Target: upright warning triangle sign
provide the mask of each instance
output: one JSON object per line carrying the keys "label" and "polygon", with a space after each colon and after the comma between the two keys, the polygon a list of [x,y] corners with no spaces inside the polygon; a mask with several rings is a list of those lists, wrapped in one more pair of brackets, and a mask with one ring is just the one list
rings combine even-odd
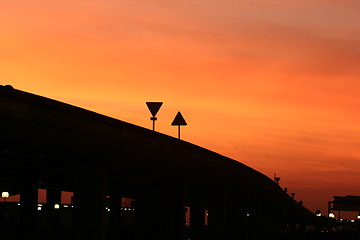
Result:
{"label": "upright warning triangle sign", "polygon": [[153,117],[155,117],[155,116],[159,110],[163,103],[164,102],[146,102],[147,105]]}
{"label": "upright warning triangle sign", "polygon": [[180,112],[178,112],[173,121],[171,125],[187,125],[186,121],[185,120]]}

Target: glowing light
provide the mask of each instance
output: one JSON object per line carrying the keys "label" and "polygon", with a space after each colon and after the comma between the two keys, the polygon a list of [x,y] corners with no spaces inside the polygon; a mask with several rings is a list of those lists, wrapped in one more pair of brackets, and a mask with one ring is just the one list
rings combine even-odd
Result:
{"label": "glowing light", "polygon": [[329,217],[331,218],[335,218],[335,217],[334,213],[329,213]]}
{"label": "glowing light", "polygon": [[317,210],[316,212],[316,216],[320,217],[322,215],[320,210]]}
{"label": "glowing light", "polygon": [[2,196],[1,194],[2,198],[8,198],[9,196],[9,192],[2,192]]}
{"label": "glowing light", "polygon": [[42,209],[41,205],[40,207],[39,205],[37,208],[38,211],[41,211]]}
{"label": "glowing light", "polygon": [[54,207],[55,209],[59,209],[60,207],[60,205],[59,204],[55,204]]}

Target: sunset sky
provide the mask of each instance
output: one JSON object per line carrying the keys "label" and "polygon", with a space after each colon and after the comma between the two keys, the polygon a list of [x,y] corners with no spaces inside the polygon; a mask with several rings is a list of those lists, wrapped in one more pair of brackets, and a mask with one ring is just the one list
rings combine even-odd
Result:
{"label": "sunset sky", "polygon": [[160,101],[164,103],[158,114],[157,131],[176,137],[178,129],[170,124],[179,110],[189,125],[181,129],[183,139],[239,161],[271,177],[276,173],[281,178],[280,185],[296,193],[295,199],[304,201],[304,205],[313,211],[319,209],[327,213],[327,202],[335,195],[360,195],[360,0],[276,0],[196,0],[65,0],[59,1],[37,0],[0,1],[0,85],[10,84],[18,89],[62,101],[147,128],[151,128],[150,113],[146,106],[145,101]]}

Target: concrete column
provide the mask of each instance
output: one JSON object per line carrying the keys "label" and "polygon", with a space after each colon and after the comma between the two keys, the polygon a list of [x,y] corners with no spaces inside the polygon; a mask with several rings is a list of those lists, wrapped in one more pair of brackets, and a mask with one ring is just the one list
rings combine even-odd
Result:
{"label": "concrete column", "polygon": [[135,232],[137,240],[143,240],[147,239],[152,240],[156,240],[160,239],[160,229],[161,219],[160,214],[162,206],[161,201],[161,191],[159,190],[159,186],[149,184],[137,190],[137,193],[135,197]]}
{"label": "concrete column", "polygon": [[161,223],[161,235],[160,239],[165,240],[171,239],[176,240],[183,240],[185,231],[185,190],[184,185],[180,182],[171,182],[163,186],[162,191]]}
{"label": "concrete column", "polygon": [[38,185],[36,179],[31,177],[27,177],[22,183],[20,195],[20,212],[19,225],[20,223],[19,239],[37,239],[37,214],[38,192]]}
{"label": "concrete column", "polygon": [[240,211],[241,217],[240,216],[241,221],[243,224],[243,229],[244,235],[243,239],[246,240],[252,239],[252,230],[253,220],[255,216],[252,206],[251,201],[252,201],[251,196],[249,192],[246,193],[241,196],[242,202],[242,206]]}
{"label": "concrete column", "polygon": [[110,239],[113,240],[117,239],[117,240],[121,239],[122,232],[121,223],[122,213],[121,209],[122,205],[122,195],[120,191],[121,190],[116,189],[111,192],[110,198],[110,202],[109,206],[110,210]]}
{"label": "concrete column", "polygon": [[267,200],[268,201],[263,204],[263,212],[262,216],[263,222],[262,227],[263,225],[263,238],[269,236],[267,237],[274,239],[280,239],[282,234],[283,236],[285,231],[284,227],[285,227],[284,221],[285,223],[284,209],[271,199],[267,199]]}
{"label": "concrete column", "polygon": [[47,238],[53,240],[53,239],[57,239],[59,237],[60,225],[61,224],[60,219],[60,209],[55,209],[55,204],[60,204],[61,202],[61,190],[53,187],[51,188],[46,189],[46,207],[45,212],[46,210],[47,231]]}
{"label": "concrete column", "polygon": [[225,209],[226,224],[225,227],[225,240],[246,239],[246,221],[247,215],[245,203],[244,196],[242,196],[233,189],[229,189],[226,194]]}
{"label": "concrete column", "polygon": [[185,220],[185,211],[184,188],[183,184],[175,183],[167,183],[169,184],[160,183],[158,184],[144,186],[138,193],[135,200],[135,202],[136,239],[141,240],[147,239],[162,240],[183,240],[184,236]]}
{"label": "concrete column", "polygon": [[205,207],[204,199],[201,198],[198,194],[194,192],[191,197],[190,212],[190,234],[191,240],[203,240],[205,236],[205,231],[204,233],[205,227]]}
{"label": "concrete column", "polygon": [[248,208],[247,215],[248,235],[248,239],[261,239],[262,231],[262,222],[263,208],[261,200],[260,200],[258,195],[254,194],[253,195],[249,195],[247,200],[248,202],[247,206],[248,204],[247,210]]}
{"label": "concrete column", "polygon": [[292,216],[291,216],[288,222],[289,228],[289,233],[292,234],[296,233],[297,229],[296,228],[296,221],[294,217]]}
{"label": "concrete column", "polygon": [[224,191],[223,189],[218,187],[216,189],[215,186],[209,195],[208,202],[208,231],[207,233],[208,239],[215,240],[224,240],[225,238],[225,198]]}
{"label": "concrete column", "polygon": [[91,166],[82,166],[78,171],[75,177],[76,179],[74,195],[74,227],[75,239],[98,240],[104,240],[106,235],[105,202],[106,173],[104,168],[97,166]]}

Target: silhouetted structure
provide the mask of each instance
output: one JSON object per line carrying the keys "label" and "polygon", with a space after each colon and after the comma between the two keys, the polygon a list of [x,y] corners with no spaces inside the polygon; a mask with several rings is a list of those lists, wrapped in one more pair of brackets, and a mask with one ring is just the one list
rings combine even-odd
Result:
{"label": "silhouetted structure", "polygon": [[156,115],[157,113],[161,107],[163,103],[161,102],[146,102],[146,104],[148,107],[152,115],[153,116],[149,119],[153,121],[153,131],[155,131],[155,121],[157,120]]}
{"label": "silhouetted structure", "polygon": [[187,124],[184,118],[180,112],[178,112],[173,121],[171,125],[174,126],[178,126],[178,139],[180,139],[180,126],[186,126]]}
{"label": "silhouetted structure", "polygon": [[329,201],[328,206],[328,214],[329,214],[334,211],[338,212],[338,218],[342,217],[340,215],[341,211],[355,211],[360,213],[360,196],[352,196],[348,195],[346,196],[336,196],[332,197],[335,199],[333,201]]}
{"label": "silhouetted structure", "polygon": [[[192,240],[215,239],[278,239],[287,232],[303,231],[307,225],[314,224],[316,216],[294,200],[273,180],[243,164],[190,143],[156,132],[70,105],[7,87],[0,86],[0,166],[1,170],[0,187],[11,194],[20,193],[20,205],[7,203],[12,216],[3,216],[11,222],[6,227],[6,231],[11,234],[12,239],[28,239],[36,236],[40,239],[97,239],[131,239],[182,240],[186,237]],[[56,209],[52,206],[61,202],[61,191],[74,192],[73,205],[66,207],[60,204],[60,209]],[[38,211],[38,196],[37,192],[39,188],[46,189],[47,202],[43,205],[44,211]],[[123,197],[135,199],[128,211],[121,204]],[[190,223],[185,226],[185,215],[190,213]],[[185,213],[185,206],[189,207],[189,211]]]}

